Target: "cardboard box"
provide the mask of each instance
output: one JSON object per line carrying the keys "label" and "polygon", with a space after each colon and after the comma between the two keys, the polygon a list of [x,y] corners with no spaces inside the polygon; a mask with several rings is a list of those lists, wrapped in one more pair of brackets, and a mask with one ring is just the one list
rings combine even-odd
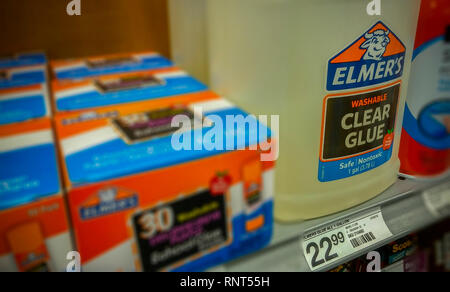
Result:
{"label": "cardboard box", "polygon": [[49,105],[47,78],[47,64],[45,54],[31,54],[19,55],[0,60],[0,125],[26,121],[28,120],[50,116],[51,112]]}
{"label": "cardboard box", "polygon": [[[64,176],[77,246],[81,255],[83,271],[199,271],[260,249],[269,243],[272,231],[273,188],[274,180],[273,162],[261,162],[259,150],[225,150],[224,142],[236,141],[234,149],[263,142],[255,133],[268,129],[249,116],[249,130],[245,132],[243,127],[225,123],[227,117],[247,117],[246,113],[211,92],[202,92],[194,94],[158,99],[115,107],[99,108],[86,112],[60,114],[56,118],[56,127],[62,155]],[[183,132],[187,140],[186,148],[177,150],[173,143],[174,131],[180,130],[170,126],[175,115],[183,114],[194,127]],[[212,142],[216,147],[207,150],[206,142]],[[221,129],[217,128],[222,120],[225,126]]]}
{"label": "cardboard box", "polygon": [[0,69],[18,67],[23,67],[37,65],[41,65],[46,63],[47,59],[44,53],[40,52],[26,52],[22,53],[14,54],[8,56],[4,56],[0,57]]}
{"label": "cardboard box", "polygon": [[183,71],[175,67],[168,68],[100,76],[81,80],[53,80],[52,84],[54,105],[57,113],[63,112],[86,110],[106,106],[117,105],[154,99],[206,91],[207,87]]}
{"label": "cardboard box", "polygon": [[71,243],[64,199],[61,192],[56,149],[50,119],[44,118],[38,120],[10,125],[0,126],[0,267],[0,271],[63,271],[67,262],[65,258],[67,253],[73,249]]}
{"label": "cardboard box", "polygon": [[63,195],[54,195],[46,198],[5,210],[0,211],[0,271],[4,272],[27,271],[65,271],[68,263],[66,259],[67,253],[73,250]]}
{"label": "cardboard box", "polygon": [[97,76],[129,72],[152,70],[160,68],[171,67],[173,63],[155,52],[141,52],[139,53],[133,53],[115,54],[99,56],[94,56],[85,58],[61,60],[55,60],[50,62],[55,79],[61,80],[66,79],[71,79],[78,80]]}

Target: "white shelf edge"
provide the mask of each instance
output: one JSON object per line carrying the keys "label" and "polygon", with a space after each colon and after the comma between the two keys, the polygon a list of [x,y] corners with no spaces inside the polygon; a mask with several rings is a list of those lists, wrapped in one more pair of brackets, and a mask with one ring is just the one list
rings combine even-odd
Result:
{"label": "white shelf edge", "polygon": [[363,214],[375,208],[380,208],[386,223],[393,235],[385,240],[342,259],[338,262],[323,268],[322,272],[363,255],[382,246],[402,237],[445,219],[448,216],[437,216],[431,213],[425,204],[422,196],[423,192],[436,186],[449,183],[450,177],[445,177],[440,179],[426,182],[421,180],[405,179],[400,179],[390,188],[375,198],[363,204],[336,214],[321,218],[290,224],[275,223],[273,238],[269,246],[260,251],[215,268],[210,271],[245,272],[297,271],[302,272],[310,271],[300,245],[300,238],[306,230],[358,214]]}

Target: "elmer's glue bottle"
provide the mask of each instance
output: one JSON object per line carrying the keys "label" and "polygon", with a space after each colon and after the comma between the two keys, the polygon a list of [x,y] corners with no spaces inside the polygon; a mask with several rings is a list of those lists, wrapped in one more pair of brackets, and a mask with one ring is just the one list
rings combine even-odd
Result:
{"label": "elmer's glue bottle", "polygon": [[420,5],[420,0],[382,1],[382,15],[368,15],[366,7],[369,1],[343,0],[225,0],[207,0],[208,45],[210,81],[212,88],[255,115],[279,115],[279,159],[277,163],[276,182],[275,215],[278,220],[291,221],[319,217],[346,209],[370,199],[384,191],[396,181],[400,163],[398,156],[402,121],[415,35]]}
{"label": "elmer's glue bottle", "polygon": [[409,87],[399,155],[401,160],[401,173],[407,176],[422,177],[435,177],[446,173],[450,165],[450,0],[422,0],[421,10],[419,19]]}

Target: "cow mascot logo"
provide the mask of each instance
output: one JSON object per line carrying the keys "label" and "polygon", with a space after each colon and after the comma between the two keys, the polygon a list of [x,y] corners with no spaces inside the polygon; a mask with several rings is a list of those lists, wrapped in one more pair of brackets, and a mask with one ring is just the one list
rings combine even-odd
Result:
{"label": "cow mascot logo", "polygon": [[361,88],[379,84],[397,79],[402,76],[404,67],[406,48],[402,42],[391,28],[379,21],[365,32],[348,46],[330,59],[328,63],[327,76],[327,91],[334,91]]}
{"label": "cow mascot logo", "polygon": [[365,36],[366,41],[359,47],[362,49],[367,49],[363,57],[363,60],[373,60],[380,61],[385,53],[387,45],[391,42],[389,36],[390,32],[382,29],[378,29],[372,33],[366,33]]}

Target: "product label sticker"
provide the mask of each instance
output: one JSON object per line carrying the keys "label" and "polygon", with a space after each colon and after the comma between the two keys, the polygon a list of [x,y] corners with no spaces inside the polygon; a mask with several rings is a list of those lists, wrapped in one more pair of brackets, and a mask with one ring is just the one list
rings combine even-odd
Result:
{"label": "product label sticker", "polygon": [[204,119],[200,116],[196,116],[194,112],[188,108],[183,106],[176,106],[145,112],[135,113],[128,115],[119,117],[111,120],[111,122],[119,132],[122,138],[129,144],[145,141],[156,138],[168,136],[181,128],[181,126],[177,127],[172,127],[172,121],[176,116],[183,115],[187,117],[191,120],[191,124],[194,129],[197,126],[209,125],[203,123]]}
{"label": "product label sticker", "polygon": [[225,194],[217,195],[212,195],[208,189],[182,198],[138,213],[132,216],[132,226],[143,271],[149,272],[169,270],[183,264],[187,261],[196,259],[204,254],[213,252],[231,243],[231,224],[229,220],[228,208]]}
{"label": "product label sticker", "polygon": [[321,149],[319,168],[319,180],[323,182],[336,180],[353,176],[368,171],[385,163],[391,158],[393,145],[398,102],[400,93],[400,81],[396,83],[370,91],[364,91],[357,93],[336,94],[327,96],[324,101]]}
{"label": "product label sticker", "polygon": [[378,208],[361,216],[355,216],[336,221],[307,232],[305,234],[302,239],[301,245],[304,255],[311,270],[315,271],[323,268],[350,256],[355,253],[387,239],[393,235],[384,221],[381,210]]}
{"label": "product label sticker", "polygon": [[365,87],[379,84],[393,80],[402,76],[404,65],[406,48],[398,37],[385,25],[381,22],[378,22],[364,34],[348,47],[329,60],[328,64],[327,81],[327,90],[330,91],[344,90]]}
{"label": "product label sticker", "polygon": [[450,181],[429,189],[423,192],[423,198],[425,205],[429,211],[432,215],[438,218],[442,218],[450,215]]}
{"label": "product label sticker", "polygon": [[418,248],[418,237],[415,235],[411,235],[406,237],[399,239],[385,246],[387,264],[391,264],[398,261],[410,256],[416,252]]}
{"label": "product label sticker", "polygon": [[139,202],[138,195],[134,191],[113,187],[108,188],[104,188],[99,191],[85,202],[82,205],[79,210],[80,218],[83,220],[89,220],[128,210],[133,209],[137,207]]}
{"label": "product label sticker", "polygon": [[[398,102],[400,94],[400,87],[405,58],[406,48],[393,31],[380,21],[372,27],[348,47],[329,60],[327,68],[327,84],[326,89],[331,93],[324,98],[318,177],[319,181],[326,182],[347,178],[363,173],[378,167],[389,161],[392,155]],[[355,89],[344,93],[332,93],[338,91]],[[396,79],[399,79],[387,85],[380,85]]]}
{"label": "product label sticker", "polygon": [[165,84],[165,82],[153,76],[149,75],[143,75],[137,74],[139,75],[135,75],[113,79],[103,80],[98,79],[93,81],[96,88],[102,93],[108,93],[134,89],[143,88],[154,86],[161,86]]}
{"label": "product label sticker", "polygon": [[122,57],[117,57],[105,58],[86,60],[85,62],[86,66],[92,69],[100,69],[112,67],[125,66],[131,65],[139,63],[139,60],[136,59],[131,56],[120,56]]}

